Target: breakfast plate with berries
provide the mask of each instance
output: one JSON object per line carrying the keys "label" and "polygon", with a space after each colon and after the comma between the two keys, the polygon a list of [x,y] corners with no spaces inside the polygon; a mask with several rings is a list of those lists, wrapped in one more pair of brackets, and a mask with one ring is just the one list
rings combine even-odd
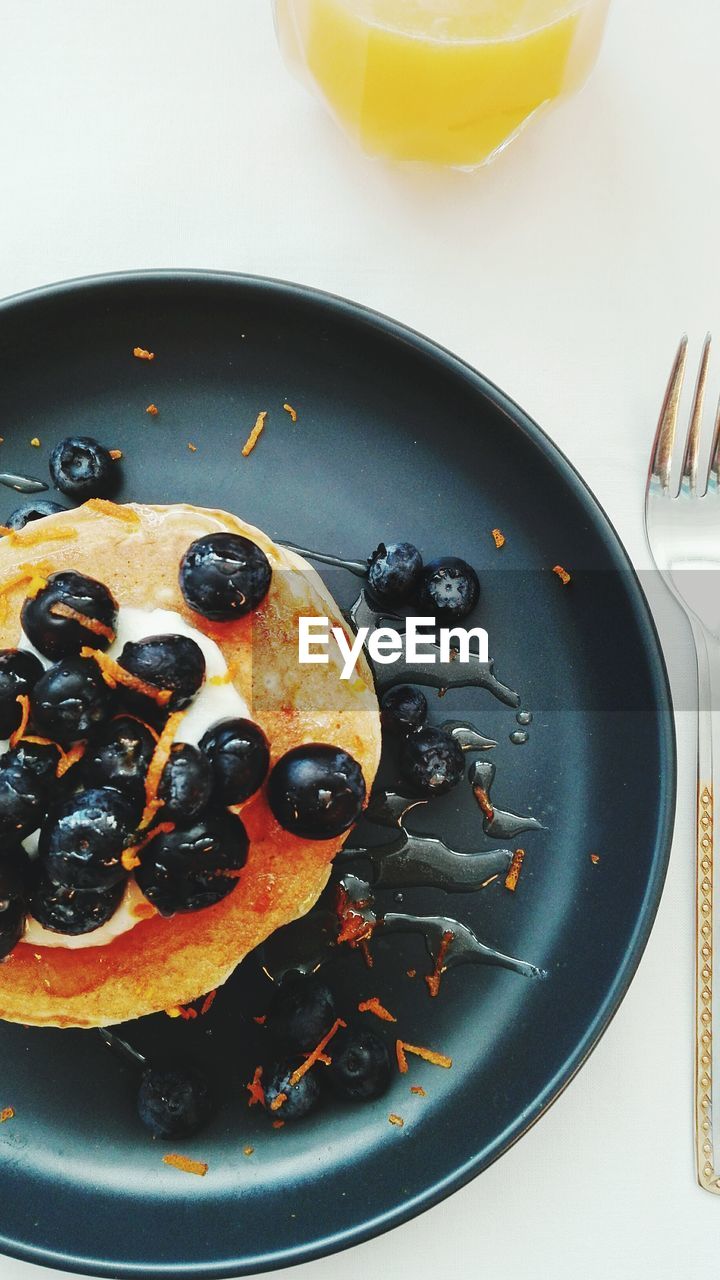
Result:
{"label": "breakfast plate with berries", "polygon": [[477,372],[410,329],[340,299],[269,279],[193,273],[133,273],[56,285],[0,303],[0,916],[0,1171],[0,1251],[103,1276],[250,1274],[331,1253],[400,1223],[471,1179],[527,1130],[580,1068],[625,994],[652,926],[665,875],[674,805],[675,766],[671,706],[661,652],[644,597],[617,536],[580,477],[522,410]]}

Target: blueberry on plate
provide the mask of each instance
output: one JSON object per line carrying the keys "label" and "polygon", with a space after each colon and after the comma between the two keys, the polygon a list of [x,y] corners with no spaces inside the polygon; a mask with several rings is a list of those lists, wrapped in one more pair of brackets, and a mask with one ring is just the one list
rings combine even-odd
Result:
{"label": "blueberry on plate", "polygon": [[171,748],[170,755],[163,771],[158,789],[158,797],[163,803],[161,819],[184,823],[197,817],[208,805],[213,787],[212,769],[208,759],[199,748],[189,743],[175,742]]}
{"label": "blueberry on plate", "polygon": [[25,879],[17,867],[18,859],[7,857],[4,852],[0,864],[0,961],[8,956],[22,937],[28,908]]}
{"label": "blueberry on plate", "polygon": [[[295,1084],[290,1084],[290,1079],[296,1069],[305,1060],[301,1057],[290,1061],[273,1064],[268,1070],[264,1084],[265,1100],[266,1108],[279,1119],[286,1120],[296,1120],[307,1114],[318,1102],[320,1095],[320,1087],[316,1076],[311,1069],[305,1072]],[[281,1096],[284,1095],[281,1105],[274,1108],[272,1104]]]}
{"label": "blueberry on plate", "polygon": [[15,531],[21,530],[29,523],[53,514],[61,512],[68,509],[53,501],[40,499],[28,500],[13,511],[5,521],[6,528]]}
{"label": "blueberry on plate", "polygon": [[186,1137],[198,1131],[210,1118],[214,1109],[214,1099],[207,1081],[193,1068],[178,1066],[174,1067],[150,1067],[144,1072],[137,1096],[137,1110],[141,1121],[154,1136],[162,1138]]}
{"label": "blueberry on plate", "polygon": [[196,911],[218,903],[238,886],[239,878],[235,873],[241,870],[247,860],[248,838],[241,820],[225,811],[204,816],[190,825],[157,835],[141,850],[141,864],[135,871],[136,880],[142,892],[163,916]]}
{"label": "blueberry on plate", "polygon": [[423,562],[419,551],[414,545],[404,542],[387,544],[381,543],[372,554],[368,571],[368,585],[373,595],[379,601],[390,605],[404,603],[413,596],[419,584],[423,567]]}
{"label": "blueberry on plate", "polygon": [[21,614],[22,627],[34,647],[53,662],[63,657],[78,655],[82,647],[106,650],[114,639],[117,614],[117,604],[106,586],[95,579],[73,571],[54,573],[36,595],[25,600]]}
{"label": "blueberry on plate", "polygon": [[40,875],[31,893],[28,904],[28,912],[42,927],[57,933],[76,936],[95,931],[111,919],[120,903],[125,887],[121,882],[102,890],[73,888],[56,884],[46,876]]}
{"label": "blueberry on plate", "polygon": [[118,475],[117,466],[107,449],[92,437],[67,437],[52,449],[49,460],[49,469],[54,486],[64,494],[79,501],[84,501],[90,498],[108,496],[115,487]]}
{"label": "blueberry on plate", "polygon": [[437,727],[427,725],[409,736],[403,741],[399,762],[399,770],[402,780],[414,793],[424,795],[439,795],[451,790],[464,776],[464,755],[461,747],[452,735]]}
{"label": "blueberry on plate", "polygon": [[404,736],[420,728],[427,716],[427,701],[423,693],[415,687],[407,685],[400,685],[387,690],[381,701],[381,720],[383,728],[396,735]]}
{"label": "blueberry on plate", "polygon": [[464,560],[454,557],[445,557],[431,562],[425,566],[418,594],[418,609],[434,615],[439,622],[459,621],[467,616],[477,604],[480,592],[479,580],[475,570]]}
{"label": "blueberry on plate", "polygon": [[365,798],[366,790],[361,768],[350,754],[332,745],[312,743],[293,748],[278,760],[271,773],[268,785],[268,802],[275,817],[282,827],[297,836],[318,840],[334,838],[347,830],[359,819]]}
{"label": "blueberry on plate", "polygon": [[45,668],[34,654],[16,649],[2,649],[0,653],[0,738],[8,738],[19,726],[21,719],[21,708],[17,701],[18,695],[29,694]]}
{"label": "blueberry on plate", "polygon": [[62,660],[47,670],[37,682],[31,694],[31,713],[39,733],[63,745],[85,738],[108,718],[111,709],[112,695],[94,660],[71,657]]}
{"label": "blueberry on plate", "polygon": [[268,1011],[265,1026],[275,1041],[285,1049],[299,1053],[312,1050],[333,1025],[336,1017],[335,1001],[330,989],[314,975],[289,973],[277,988]]}
{"label": "blueberry on plate", "polygon": [[200,748],[208,757],[212,767],[214,792],[219,802],[225,805],[240,804],[256,792],[262,784],[268,772],[270,757],[268,742],[262,730],[252,721],[242,718],[229,718],[218,722],[209,729],[200,740]]}
{"label": "blueberry on plate", "polygon": [[155,748],[155,739],[149,728],[133,716],[119,715],[104,724],[89,745],[82,759],[80,772],[85,784],[91,787],[112,787],[121,792],[135,809],[144,807],[146,773]]}
{"label": "blueberry on plate", "polygon": [[121,861],[122,850],[129,844],[134,825],[132,812],[120,792],[109,788],[93,788],[70,797],[51,811],[41,827],[39,843],[39,855],[44,873],[55,885],[82,890],[103,891],[126,879],[127,875]]}
{"label": "blueberry on plate", "polygon": [[120,665],[132,674],[153,687],[172,691],[172,697],[166,706],[172,711],[183,709],[190,703],[204,681],[206,665],[202,649],[192,638],[181,634],[163,634],[125,643],[118,660]]}
{"label": "blueberry on plate", "polygon": [[240,535],[228,533],[215,533],[195,540],[186,551],[180,566],[180,587],[188,606],[210,620],[225,621],[240,618],[255,609],[267,594],[272,576],[272,570],[267,556],[257,544]]}
{"label": "blueberry on plate", "polygon": [[58,750],[51,745],[21,743],[18,747],[10,750],[0,757],[0,837],[20,840],[39,827],[48,805],[59,756]]}
{"label": "blueberry on plate", "polygon": [[388,1090],[392,1074],[391,1057],[385,1042],[371,1030],[350,1027],[337,1031],[328,1050],[332,1060],[324,1075],[336,1096],[349,1101],[368,1101],[379,1097]]}

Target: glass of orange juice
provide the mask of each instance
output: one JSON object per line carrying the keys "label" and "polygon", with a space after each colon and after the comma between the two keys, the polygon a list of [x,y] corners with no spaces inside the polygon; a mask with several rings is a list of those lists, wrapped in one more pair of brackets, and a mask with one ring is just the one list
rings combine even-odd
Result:
{"label": "glass of orange juice", "polygon": [[416,160],[472,169],[491,160],[547,106],[580,87],[596,61],[610,0],[273,0],[280,45],[289,64],[318,91],[338,121],[369,153],[399,160]]}

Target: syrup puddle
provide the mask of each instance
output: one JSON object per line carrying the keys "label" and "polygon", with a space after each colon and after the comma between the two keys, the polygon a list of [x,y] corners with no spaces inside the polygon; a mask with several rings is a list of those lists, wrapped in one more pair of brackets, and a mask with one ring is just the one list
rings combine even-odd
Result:
{"label": "syrup puddle", "polygon": [[0,484],[13,489],[19,493],[28,494],[49,490],[49,485],[41,480],[37,478],[7,472],[5,473],[0,473]]}
{"label": "syrup puddle", "polygon": [[483,829],[487,836],[499,839],[512,839],[526,831],[543,829],[542,824],[534,817],[519,815],[491,806],[492,818],[486,813],[486,804],[496,775],[496,767],[492,762],[477,760],[470,769],[469,778],[474,794],[479,806],[483,811]]}

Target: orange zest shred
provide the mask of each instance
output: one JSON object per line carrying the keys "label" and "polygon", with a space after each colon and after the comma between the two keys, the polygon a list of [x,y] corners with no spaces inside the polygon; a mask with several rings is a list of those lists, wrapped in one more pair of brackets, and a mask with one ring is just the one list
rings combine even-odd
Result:
{"label": "orange zest shred", "polygon": [[77,530],[65,527],[57,528],[37,528],[37,522],[33,522],[33,524],[26,526],[21,530],[9,531],[8,537],[11,545],[27,547],[51,541],[64,541],[77,539]]}
{"label": "orange zest shred", "polygon": [[397,1127],[404,1127],[404,1119],[395,1113],[390,1113],[388,1117],[389,1123]]}
{"label": "orange zest shred", "polygon": [[106,639],[111,643],[115,638],[115,631],[100,621],[84,614],[61,601],[57,601],[51,605],[49,611],[51,615],[63,618],[77,622],[87,630]]}
{"label": "orange zest shred", "polygon": [[283,409],[288,413],[293,423],[297,422],[298,415],[296,411],[293,406],[286,402],[283,405]]}
{"label": "orange zest shred", "polygon": [[169,716],[157,742],[146,774],[145,785],[146,804],[140,823],[140,829],[148,826],[158,809],[162,807],[162,803],[158,798],[158,790],[164,769],[168,761],[175,735],[185,712],[179,711]]}
{"label": "orange zest shred", "polygon": [[248,1108],[259,1104],[265,1107],[265,1093],[261,1082],[263,1074],[263,1070],[262,1066],[258,1066],[255,1070],[252,1081],[246,1087],[249,1094]]}
{"label": "orange zest shred", "polygon": [[492,822],[494,818],[494,809],[487,790],[480,786],[475,785],[473,788],[473,793],[485,819],[489,822]]}
{"label": "orange zest shred", "polygon": [[558,564],[553,567],[553,573],[558,576],[561,582],[564,586],[569,584],[571,580],[571,575],[562,565]]}
{"label": "orange zest shred", "polygon": [[0,594],[4,594],[25,581],[29,581],[30,586],[27,595],[35,595],[46,583],[47,577],[52,571],[47,565],[43,564],[34,565],[22,564],[15,574],[0,585]]}
{"label": "orange zest shred", "polygon": [[266,1021],[267,1015],[258,1015],[253,1017],[254,1022],[259,1025],[264,1025]]}
{"label": "orange zest shred", "polygon": [[147,407],[145,411],[148,415],[155,416],[159,413],[158,407],[154,403],[150,403]]}
{"label": "orange zest shred", "polygon": [[208,1173],[208,1164],[176,1153],[171,1153],[162,1157],[164,1163],[183,1172],[192,1174],[203,1177]]}
{"label": "orange zest shred", "polygon": [[175,824],[171,822],[163,822],[154,827],[137,843],[124,849],[121,856],[121,863],[126,871],[131,872],[141,864],[140,853],[147,844],[158,835],[168,833],[175,829]]}
{"label": "orange zest shred", "polygon": [[30,441],[31,446],[37,448],[41,447],[41,443],[39,437],[33,437]]}
{"label": "orange zest shred", "polygon": [[406,970],[407,978],[415,978],[417,972],[415,968],[411,968]]}
{"label": "orange zest shred", "polygon": [[253,450],[264,428],[268,413],[267,411],[261,411],[257,416],[255,423],[241,451],[243,457],[247,457]]}
{"label": "orange zest shred", "polygon": [[411,1053],[434,1065],[447,1069],[452,1068],[452,1058],[421,1046],[415,1046],[398,1039],[396,1043],[396,1056],[400,1072],[404,1074],[408,1072],[407,1054]]}
{"label": "orange zest shred", "polygon": [[303,1063],[298,1066],[289,1078],[289,1082],[290,1086],[295,1086],[311,1067],[324,1055],[324,1051],[327,1045],[340,1028],[345,1028],[348,1024],[342,1019],[338,1017],[331,1028],[321,1040],[313,1051],[307,1057]]}
{"label": "orange zest shred", "polygon": [[280,1109],[287,1100],[288,1095],[284,1092],[279,1092],[270,1104],[270,1110],[274,1112]]}
{"label": "orange zest shred", "polygon": [[194,453],[197,452],[197,446],[193,443],[192,442],[188,442],[188,450]]}
{"label": "orange zest shred", "polygon": [[30,717],[30,700],[28,695],[24,694],[20,694],[15,698],[21,709],[21,720],[16,730],[10,735],[9,742],[13,749],[23,737],[28,725]]}
{"label": "orange zest shred", "polygon": [[57,746],[60,752],[60,757],[56,769],[56,777],[60,778],[64,776],[72,766],[76,764],[83,756],[85,752],[87,744],[86,742],[79,742],[66,751],[59,746],[59,744],[53,743],[50,745]]}
{"label": "orange zest shred", "polygon": [[514,851],[511,863],[504,882],[504,887],[513,893],[516,890],[522,866],[525,856],[525,850],[521,848]]}
{"label": "orange zest shred", "polygon": [[595,853],[591,853],[590,856],[591,864],[595,865],[599,864],[600,860],[600,856]]}
{"label": "orange zest shred", "polygon": [[495,546],[498,549],[502,548],[505,544],[506,540],[505,536],[499,528],[493,528],[491,533]]}
{"label": "orange zest shred", "polygon": [[200,1008],[199,1012],[201,1017],[206,1015],[210,1010],[214,1002],[217,995],[217,989],[214,989],[207,993]]}
{"label": "orange zest shred", "polygon": [[432,997],[438,997],[442,975],[446,970],[446,965],[445,963],[448,951],[454,939],[454,934],[450,931],[444,931],[440,944],[432,973],[426,976],[425,979],[429,992]]}
{"label": "orange zest shred", "polygon": [[377,997],[372,997],[364,1001],[361,1001],[358,1005],[359,1012],[369,1012],[374,1014],[382,1020],[389,1022],[397,1022],[397,1018],[393,1015],[385,1008]]}
{"label": "orange zest shred", "polygon": [[4,1123],[10,1119],[14,1118],[15,1114],[14,1108],[10,1106],[3,1108],[0,1112],[0,1123]]}
{"label": "orange zest shred", "polygon": [[273,1129],[280,1129],[285,1126],[285,1121],[281,1119],[275,1119],[272,1124]]}
{"label": "orange zest shred", "polygon": [[81,657],[94,659],[100,668],[104,680],[113,689],[119,684],[145,696],[151,699],[160,706],[165,706],[172,697],[172,690],[161,689],[146,682],[129,672],[107,654],[84,645],[80,652]]}
{"label": "orange zest shred", "polygon": [[347,943],[354,948],[369,940],[373,933],[374,925],[368,921],[358,912],[353,910],[349,902],[349,896],[346,889],[339,884],[336,905],[336,910],[341,927],[336,940],[337,944]]}
{"label": "orange zest shred", "polygon": [[254,1147],[250,1146],[246,1146],[243,1150],[243,1155],[250,1158],[254,1152]]}
{"label": "orange zest shred", "polygon": [[107,499],[99,498],[91,498],[84,505],[99,514],[106,515],[136,526],[141,523],[139,514],[129,506],[115,503]]}
{"label": "orange zest shred", "polygon": [[135,358],[146,360],[153,360],[155,357],[155,353],[143,348],[139,346],[135,346],[132,353]]}
{"label": "orange zest shred", "polygon": [[123,455],[122,450],[118,449],[110,449],[109,452],[110,456],[114,461],[122,459]]}
{"label": "orange zest shred", "polygon": [[411,1093],[417,1096],[423,1097],[427,1097],[426,1090],[421,1086],[417,1085],[413,1085],[409,1087]]}

